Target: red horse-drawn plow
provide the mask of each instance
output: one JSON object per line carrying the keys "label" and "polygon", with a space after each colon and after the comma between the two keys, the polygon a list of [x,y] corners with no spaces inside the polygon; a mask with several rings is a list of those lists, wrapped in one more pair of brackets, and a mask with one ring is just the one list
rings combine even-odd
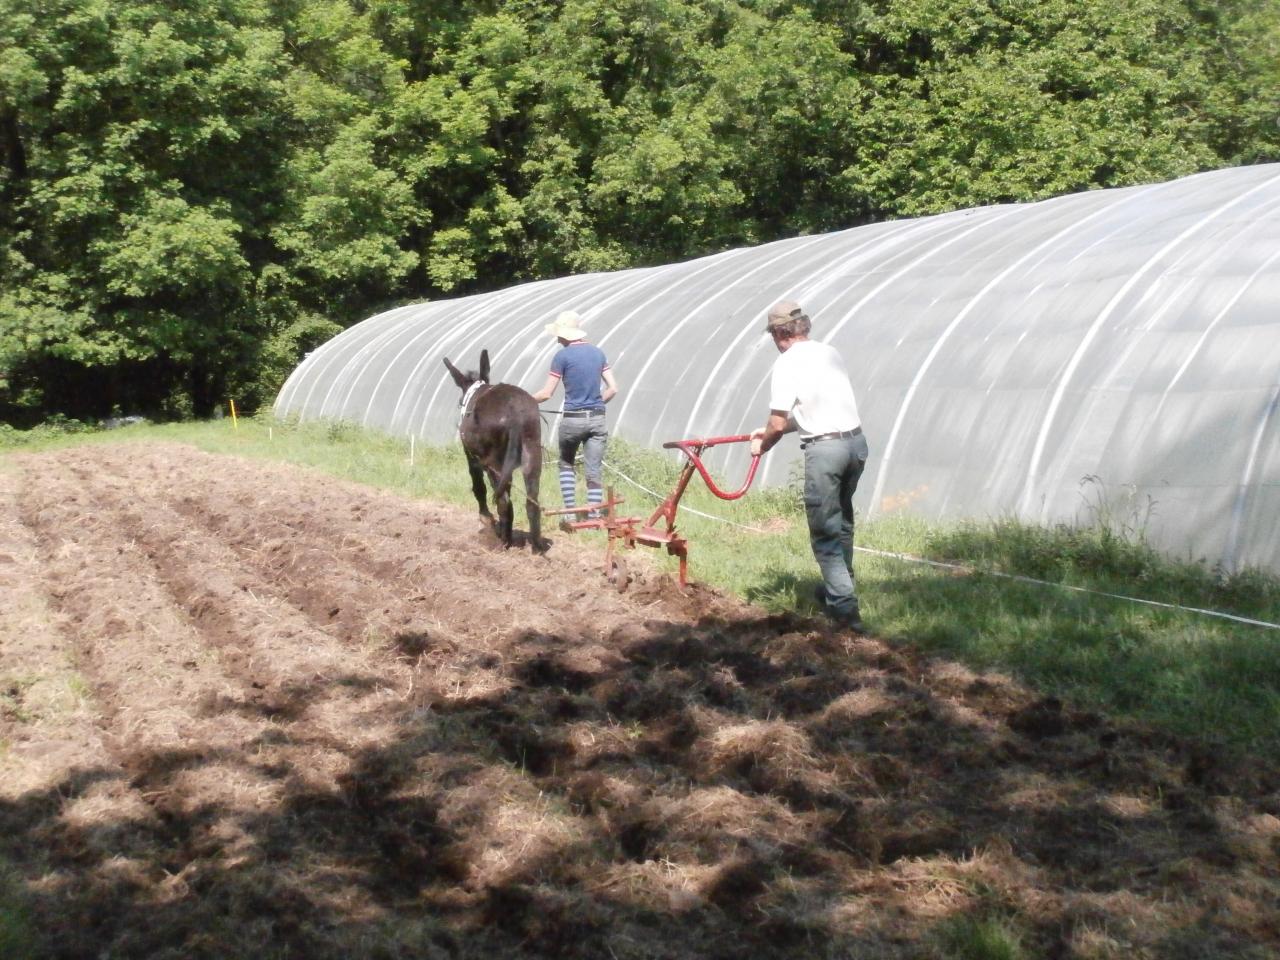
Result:
{"label": "red horse-drawn plow", "polygon": [[682,588],[687,584],[688,541],[676,530],[676,515],[680,501],[695,471],[699,473],[712,493],[721,499],[734,500],[744,495],[750,487],[759,464],[759,456],[752,456],[745,480],[739,490],[731,492],[720,489],[701,461],[701,452],[714,446],[751,441],[750,434],[725,437],[685,439],[663,443],[664,449],[679,449],[687,458],[673,490],[648,518],[618,515],[616,508],[626,501],[615,496],[613,488],[608,487],[606,499],[602,503],[588,506],[543,511],[544,515],[567,515],[584,516],[595,513],[600,515],[568,522],[562,526],[570,530],[601,529],[608,533],[604,572],[619,590],[625,590],[630,580],[621,550],[634,548],[637,544],[666,549],[668,554],[679,558],[678,582]]}

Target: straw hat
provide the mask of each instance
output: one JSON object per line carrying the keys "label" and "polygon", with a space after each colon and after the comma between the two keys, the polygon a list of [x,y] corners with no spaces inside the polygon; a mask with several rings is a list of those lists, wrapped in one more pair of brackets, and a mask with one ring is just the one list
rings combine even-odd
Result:
{"label": "straw hat", "polygon": [[583,321],[579,314],[573,311],[563,311],[557,317],[555,322],[546,326],[546,332],[557,338],[572,341],[585,338],[586,332],[583,328]]}

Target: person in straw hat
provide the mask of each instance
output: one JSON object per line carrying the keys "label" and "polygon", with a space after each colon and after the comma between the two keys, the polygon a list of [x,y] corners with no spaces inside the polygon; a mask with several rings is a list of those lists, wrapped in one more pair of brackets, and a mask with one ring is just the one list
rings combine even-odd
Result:
{"label": "person in straw hat", "polygon": [[811,321],[797,302],[784,299],[769,310],[766,328],[780,354],[771,370],[770,411],[766,425],[752,432],[752,454],[761,454],[775,445],[786,432],[799,431],[805,466],[804,497],[811,547],[824,581],[814,591],[824,613],[842,627],[861,634],[865,631],[855,590],[852,561],[854,515],[852,500],[869,454],[847,368],[840,354],[830,344],[810,340]]}
{"label": "person in straw hat", "polygon": [[563,411],[558,434],[560,486],[565,508],[576,507],[575,462],[579,448],[583,450],[587,505],[597,505],[603,502],[602,469],[608,438],[605,404],[618,393],[616,380],[604,353],[600,348],[587,342],[582,318],[574,311],[563,311],[544,329],[558,340],[560,348],[552,358],[548,379],[542,389],[532,395],[540,403],[549,400],[562,382],[564,389]]}

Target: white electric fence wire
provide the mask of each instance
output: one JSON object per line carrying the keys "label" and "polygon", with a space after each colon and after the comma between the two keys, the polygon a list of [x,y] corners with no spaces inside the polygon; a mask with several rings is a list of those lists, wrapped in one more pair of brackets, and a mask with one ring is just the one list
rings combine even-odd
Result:
{"label": "white electric fence wire", "polygon": [[[1193,613],[1271,629],[1280,630],[1280,624],[1202,608],[1191,607],[1134,597],[996,571],[982,570],[965,565],[927,559],[907,554],[884,551],[855,545],[853,549],[861,553],[975,575],[984,575],[1019,582],[1057,588],[1069,591],[1167,609]],[[738,523],[690,508],[682,506],[682,510],[724,524],[757,533],[768,533],[763,529]],[[606,462],[604,466],[628,483],[661,501],[666,498],[634,480]]]}
{"label": "white electric fence wire", "polygon": [[1045,581],[1031,577],[989,570],[980,570],[965,565],[927,559],[909,555],[855,546],[854,550],[882,557],[977,575],[983,575],[1031,584],[1054,587],[1074,592],[1120,600],[1162,608],[1195,613],[1273,629],[1280,629],[1280,624],[1212,610],[1150,600],[1049,581]]}

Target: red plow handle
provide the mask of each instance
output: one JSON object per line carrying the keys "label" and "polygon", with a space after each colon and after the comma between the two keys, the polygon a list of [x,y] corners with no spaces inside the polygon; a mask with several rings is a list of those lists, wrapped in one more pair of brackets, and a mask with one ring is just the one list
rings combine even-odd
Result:
{"label": "red plow handle", "polygon": [[723,500],[734,500],[743,496],[750,488],[760,461],[760,455],[752,456],[745,481],[740,489],[735,492],[728,492],[721,489],[709,474],[699,456],[702,451],[714,446],[732,443],[748,442],[752,439],[751,434],[722,437],[689,439],[666,442],[662,446],[667,449],[678,449],[685,454],[696,468],[713,494]]}

